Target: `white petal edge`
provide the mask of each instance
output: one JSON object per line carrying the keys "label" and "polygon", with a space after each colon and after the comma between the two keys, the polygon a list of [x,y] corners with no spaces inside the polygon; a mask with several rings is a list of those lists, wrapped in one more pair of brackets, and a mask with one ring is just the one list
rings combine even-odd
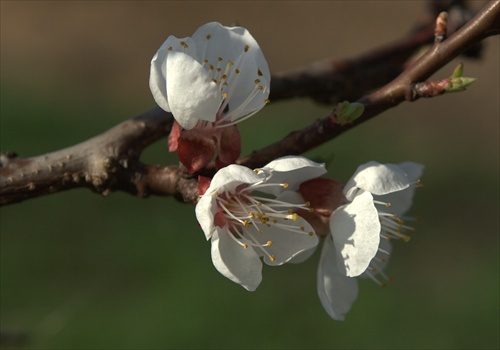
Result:
{"label": "white petal edge", "polygon": [[166,60],[171,51],[170,48],[174,51],[186,51],[185,47],[178,44],[182,41],[185,42],[188,46],[186,53],[194,57],[196,56],[196,48],[193,40],[189,37],[183,38],[178,38],[172,35],[167,38],[167,39],[156,52],[151,61],[149,85],[155,102],[164,110],[168,112],[171,112],[168,102],[166,76],[167,78],[166,64]]}
{"label": "white petal edge", "polygon": [[398,164],[398,165],[406,174],[409,181],[411,185],[407,188],[403,190],[395,192],[390,193],[386,195],[380,196],[374,196],[375,199],[384,202],[390,203],[391,207],[387,210],[390,212],[397,215],[402,215],[408,211],[411,208],[415,191],[418,187],[416,186],[416,182],[420,179],[423,173],[424,166],[422,164],[411,162],[406,162]]}
{"label": "white petal edge", "polygon": [[211,195],[218,190],[219,193],[226,192],[233,192],[238,185],[245,184],[254,184],[265,179],[262,175],[257,174],[249,168],[234,164],[228,166],[221,169],[215,174],[205,195]]}
{"label": "white petal edge", "polygon": [[380,241],[380,235],[381,227],[377,210],[374,204],[372,195],[367,191],[355,197],[351,203],[340,207],[333,213],[330,219],[330,229],[337,252],[338,264],[339,271],[350,277],[356,277],[363,273],[369,265],[371,260],[377,253]]}
{"label": "white petal edge", "polygon": [[324,309],[332,319],[342,321],[356,299],[358,294],[358,283],[356,278],[347,277],[340,272],[337,268],[337,262],[336,253],[332,239],[329,235],[324,241],[317,273],[317,289],[320,300]]}
{"label": "white petal edge", "polygon": [[405,172],[397,165],[393,164],[382,164],[373,161],[359,166],[344,188],[344,193],[349,201],[358,193],[358,188],[376,195],[383,195],[408,188],[410,184]]}
{"label": "white petal edge", "polygon": [[[266,173],[271,175],[267,182],[272,183],[287,183],[288,185],[287,190],[294,191],[298,190],[301,183],[321,176],[327,173],[324,164],[315,162],[300,156],[285,156],[272,161],[263,167],[262,170]],[[265,189],[266,192],[271,194],[278,195],[284,191],[284,188],[274,187],[269,187],[269,189]]]}
{"label": "white petal edge", "polygon": [[232,281],[239,284],[249,291],[255,291],[262,280],[262,263],[255,251],[251,248],[245,249],[237,243],[230,237],[228,232],[223,229],[217,228],[214,232],[212,238],[211,252],[213,264],[220,273]]}
{"label": "white petal edge", "polygon": [[213,231],[215,230],[214,223],[214,216],[217,208],[216,207],[215,198],[212,196],[202,196],[199,200],[195,208],[196,217],[204,233],[207,240],[209,240],[212,236]]}
{"label": "white petal edge", "polygon": [[194,58],[186,54],[179,52],[172,52],[167,57],[167,75],[166,79],[167,83],[167,94],[169,106],[174,117],[183,129],[191,129],[201,120],[213,122],[220,105],[222,97],[217,84],[213,82],[207,70]]}

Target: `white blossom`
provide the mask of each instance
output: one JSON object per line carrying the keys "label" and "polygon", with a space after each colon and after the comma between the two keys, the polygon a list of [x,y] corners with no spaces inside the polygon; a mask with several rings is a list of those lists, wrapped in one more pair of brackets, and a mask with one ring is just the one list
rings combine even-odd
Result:
{"label": "white blossom", "polygon": [[420,185],[420,177],[423,171],[423,165],[407,161],[398,165],[369,162],[359,167],[343,189],[348,203],[337,208],[330,217],[330,234],[325,239],[318,271],[318,293],[325,309],[333,319],[343,320],[357,296],[358,288],[355,276],[368,277],[383,286],[389,279],[383,271],[388,261],[391,250],[390,240],[397,239],[406,241],[410,238],[406,231],[413,231],[412,227],[406,225],[401,217],[411,206],[415,189]]}
{"label": "white blossom", "polygon": [[226,27],[214,21],[198,28],[192,37],[178,38],[170,35],[151,60],[150,80],[149,85],[154,98],[158,105],[167,112],[171,112],[181,127],[188,130],[197,126],[201,128],[210,128],[227,126],[250,116],[260,110],[268,101],[270,78],[269,68],[260,47],[248,31],[241,27]]}
{"label": "white blossom", "polygon": [[209,187],[196,206],[196,216],[206,238],[211,240],[213,262],[218,271],[226,277],[250,291],[256,290],[262,279],[261,270],[262,266],[261,259],[268,265],[281,265],[289,261],[298,254],[317,245],[318,239],[311,225],[295,212],[299,210],[312,210],[296,190],[302,182],[326,173],[323,165],[308,160],[302,157],[285,157],[274,161],[262,168],[253,171],[243,166],[230,165],[219,170],[212,179]]}

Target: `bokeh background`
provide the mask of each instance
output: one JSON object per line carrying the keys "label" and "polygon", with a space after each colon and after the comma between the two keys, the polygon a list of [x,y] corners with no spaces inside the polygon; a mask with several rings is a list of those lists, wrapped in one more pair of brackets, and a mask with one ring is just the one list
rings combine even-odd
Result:
{"label": "bokeh background", "polygon": [[[182,204],[170,198],[139,199],[119,192],[105,198],[83,189],[61,193],[1,208],[1,326],[4,347],[51,348],[499,348],[499,37],[486,39],[481,60],[458,58],[435,76],[445,78],[459,62],[465,62],[465,74],[479,79],[467,92],[403,104],[306,155],[315,159],[328,159],[329,176],[346,181],[359,164],[372,160],[383,162],[417,161],[425,164],[424,187],[418,190],[412,213],[421,218],[411,243],[397,243],[388,271],[395,281],[384,289],[369,281],[360,281],[360,294],[345,322],[332,322],[322,308],[316,293],[317,254],[304,264],[263,268],[264,281],[254,294],[222,277],[211,264],[210,248],[196,222],[192,205]],[[76,144],[154,106],[148,85],[150,59],[168,35],[189,36],[203,23],[216,20],[226,25],[239,24],[248,28],[261,46],[273,73],[322,59],[351,57],[403,36],[426,8],[424,1],[239,2],[183,1],[156,2],[86,1],[1,1],[1,151],[13,150],[25,158]],[[332,106],[320,106],[304,98],[273,103],[241,125],[244,155],[328,114]],[[147,163],[176,164],[163,140],[148,148],[143,157]],[[471,7],[479,9],[485,2],[476,0]]]}

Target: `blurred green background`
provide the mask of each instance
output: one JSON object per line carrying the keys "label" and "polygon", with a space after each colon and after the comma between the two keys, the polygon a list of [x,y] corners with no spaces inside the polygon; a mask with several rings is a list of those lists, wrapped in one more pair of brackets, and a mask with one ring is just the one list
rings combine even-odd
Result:
{"label": "blurred green background", "polygon": [[[15,346],[31,348],[471,348],[499,348],[499,51],[499,37],[486,39],[481,61],[458,58],[435,76],[444,78],[463,60],[466,74],[479,79],[467,92],[403,104],[310,153],[306,156],[328,158],[329,175],[345,182],[360,163],[372,160],[392,162],[411,160],[425,164],[424,188],[418,190],[412,213],[421,218],[411,243],[397,243],[388,272],[395,280],[385,289],[363,279],[359,296],[345,322],[333,322],[323,310],[316,293],[316,270],[319,253],[302,265],[286,265],[278,268],[264,267],[264,281],[254,294],[222,277],[211,264],[210,247],[196,223],[193,206],[157,196],[142,200],[119,192],[105,198],[83,189],[48,196],[1,208],[1,331],[17,339]],[[150,59],[168,35],[189,36],[202,24],[215,19],[226,25],[237,23],[248,28],[261,46],[273,73],[329,57],[351,57],[400,37],[410,29],[426,6],[423,1],[241,2],[13,2],[1,1],[1,151],[13,150],[24,158],[76,144],[154,106],[148,85]],[[245,155],[327,114],[333,108],[300,99],[271,104],[253,118],[240,124]],[[175,165],[176,157],[168,153],[164,139],[146,150],[143,161]],[[486,2],[471,3],[477,9]]]}

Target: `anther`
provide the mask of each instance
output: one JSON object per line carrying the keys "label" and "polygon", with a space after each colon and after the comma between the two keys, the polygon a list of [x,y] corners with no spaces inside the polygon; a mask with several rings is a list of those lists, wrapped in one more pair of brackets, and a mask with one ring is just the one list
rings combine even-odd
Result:
{"label": "anther", "polygon": [[262,71],[258,68],[258,73],[257,71],[258,75],[259,76],[263,76],[263,75]]}
{"label": "anther", "polygon": [[260,83],[260,79],[257,79],[254,81],[255,83],[256,84]]}
{"label": "anther", "polygon": [[264,89],[263,86],[258,86],[257,89],[261,91]]}
{"label": "anther", "polygon": [[288,188],[289,184],[288,186],[288,183],[283,183],[282,185],[285,189]]}
{"label": "anther", "polygon": [[247,45],[245,45],[244,50],[244,52],[248,52],[249,48],[249,46]]}
{"label": "anther", "polygon": [[171,47],[172,46],[168,47],[168,51],[172,51],[174,49]]}
{"label": "anther", "polygon": [[314,234],[314,232],[310,231],[309,230],[308,235],[312,237]]}
{"label": "anther", "polygon": [[211,35],[209,34],[208,35],[207,33],[206,38],[208,41],[211,37]]}
{"label": "anther", "polygon": [[266,245],[267,243],[267,246],[272,246],[273,242],[271,241],[267,241]]}
{"label": "anther", "polygon": [[275,257],[271,255],[270,257],[269,257],[271,262],[274,262],[275,261]]}
{"label": "anther", "polygon": [[245,249],[249,248],[248,247],[248,246],[245,242],[243,245],[244,250]]}
{"label": "anther", "polygon": [[219,63],[220,62],[223,60],[222,57],[218,57],[217,59]]}

